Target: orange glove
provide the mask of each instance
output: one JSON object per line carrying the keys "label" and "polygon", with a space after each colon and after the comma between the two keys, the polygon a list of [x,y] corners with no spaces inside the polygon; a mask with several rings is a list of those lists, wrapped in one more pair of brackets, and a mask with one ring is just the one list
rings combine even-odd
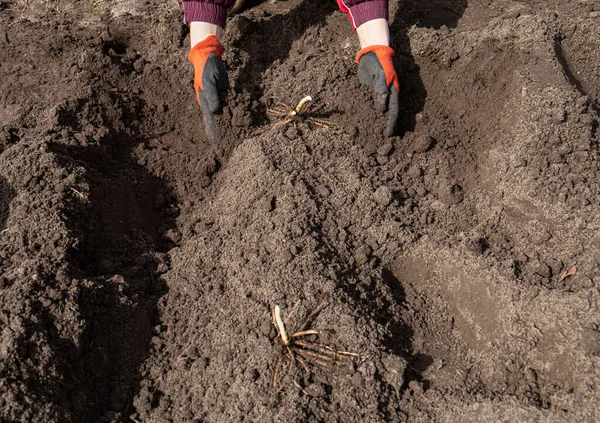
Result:
{"label": "orange glove", "polygon": [[363,48],[356,56],[356,62],[359,63],[359,81],[364,84],[371,86],[374,90],[374,101],[377,108],[382,112],[388,109],[388,115],[387,124],[384,133],[387,136],[392,136],[393,134],[398,115],[399,106],[398,95],[400,88],[398,77],[392,59],[394,55],[394,50],[387,46],[381,45],[374,45]]}
{"label": "orange glove", "polygon": [[196,98],[202,109],[208,137],[212,143],[218,140],[212,117],[220,108],[219,92],[227,90],[229,86],[227,73],[221,57],[223,53],[223,47],[215,35],[210,35],[204,40],[196,44],[189,52],[188,59],[194,66],[194,87],[196,94]]}

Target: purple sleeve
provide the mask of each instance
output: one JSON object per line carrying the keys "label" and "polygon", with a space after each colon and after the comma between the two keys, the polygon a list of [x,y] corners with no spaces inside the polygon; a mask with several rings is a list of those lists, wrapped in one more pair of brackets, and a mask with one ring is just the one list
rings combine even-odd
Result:
{"label": "purple sleeve", "polygon": [[352,24],[355,29],[364,23],[371,20],[382,18],[388,20],[388,0],[337,0],[338,5],[343,12],[348,14]]}
{"label": "purple sleeve", "polygon": [[194,21],[212,23],[224,28],[228,11],[235,5],[236,0],[182,0],[184,13],[184,22],[187,23]]}

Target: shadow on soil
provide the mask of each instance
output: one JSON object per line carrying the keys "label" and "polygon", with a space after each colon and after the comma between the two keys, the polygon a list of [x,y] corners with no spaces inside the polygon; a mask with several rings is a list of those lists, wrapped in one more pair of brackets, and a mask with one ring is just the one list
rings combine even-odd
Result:
{"label": "shadow on soil", "polygon": [[407,132],[413,131],[415,127],[415,115],[423,110],[427,97],[427,92],[420,75],[420,68],[416,63],[411,51],[408,31],[414,25],[421,27],[438,29],[443,26],[450,28],[456,27],[467,6],[467,0],[405,0],[400,3],[395,12],[390,14],[390,34],[392,46],[396,53],[394,61],[401,87],[400,98],[400,112],[397,125],[397,133],[402,136]]}
{"label": "shadow on soil", "polygon": [[0,176],[0,230],[4,229],[8,218],[10,202],[11,202],[15,195],[15,193],[4,177]]}
{"label": "shadow on soil", "polygon": [[[393,300],[393,304],[383,296],[378,296],[375,300],[373,296],[380,292],[375,285],[368,287],[355,285],[344,282],[340,287],[346,293],[369,314],[372,314],[377,322],[390,330],[390,336],[383,340],[383,344],[387,351],[406,360],[407,367],[400,393],[404,392],[408,387],[409,383],[414,380],[420,382],[425,390],[429,388],[430,382],[423,379],[422,374],[434,361],[431,356],[414,352],[412,342],[414,331],[409,324],[413,322],[404,321],[401,310],[406,303],[406,294],[401,283],[389,269],[383,268],[381,274],[381,281],[390,289]],[[343,274],[340,280],[347,281],[356,279]],[[376,307],[372,306],[375,301],[382,304]],[[352,275],[357,271],[351,271]],[[366,294],[365,289],[370,293]]]}
{"label": "shadow on soil", "polygon": [[[430,382],[422,378],[422,373],[434,362],[433,357],[428,355],[414,352],[412,344],[412,338],[415,332],[410,328],[397,325],[391,328],[392,332],[392,337],[389,341],[389,348],[393,351],[397,352],[407,361],[407,368],[404,375],[404,380],[401,392],[408,388],[410,381],[416,381],[422,384],[424,390],[429,388]],[[406,303],[406,296],[405,291],[401,283],[391,271],[385,267],[382,272],[382,277],[383,281],[390,289],[395,302],[402,307]]]}
{"label": "shadow on soil", "polygon": [[140,141],[118,135],[98,145],[84,147],[56,144],[51,146],[66,168],[85,167],[85,180],[89,186],[89,201],[82,214],[81,205],[68,218],[72,231],[80,240],[80,246],[73,254],[74,262],[73,277],[81,280],[80,310],[86,325],[84,338],[80,347],[73,353],[71,397],[76,421],[96,421],[108,413],[127,413],[131,410],[133,396],[138,389],[139,367],[149,351],[153,334],[152,329],[157,320],[157,302],[166,289],[160,277],[159,266],[168,266],[166,253],[172,245],[161,236],[174,226],[174,220],[168,215],[164,199],[166,191],[165,182],[148,173],[146,169],[135,163],[132,157],[132,148]]}
{"label": "shadow on soil", "polygon": [[[455,29],[467,6],[467,0],[406,0],[401,2],[395,12],[390,17],[390,34],[392,45],[396,52],[394,60],[401,86],[401,94],[400,99],[401,109],[396,130],[401,134],[415,130],[415,115],[424,109],[427,96],[427,92],[420,76],[420,70],[411,52],[408,31],[413,25],[430,28],[438,29],[443,26]],[[425,390],[429,388],[430,382],[423,379],[422,374],[433,362],[433,358],[425,354],[417,353],[413,350],[412,341],[415,332],[406,323],[391,326],[392,335],[386,346],[394,353],[403,357],[408,362],[401,391],[407,390],[411,381],[418,381]],[[389,269],[384,268],[382,272],[382,280],[391,290],[395,303],[401,307],[406,303],[406,294],[401,283]],[[384,320],[389,319],[394,316],[382,316]]]}
{"label": "shadow on soil", "polygon": [[575,87],[579,92],[581,94],[589,99],[591,107],[596,113],[596,114],[600,115],[600,104],[594,101],[594,99],[592,95],[586,91],[581,82],[575,75],[566,57],[563,48],[562,41],[560,38],[556,38],[554,45],[554,51],[558,61],[562,67],[565,74],[567,78],[571,85]]}

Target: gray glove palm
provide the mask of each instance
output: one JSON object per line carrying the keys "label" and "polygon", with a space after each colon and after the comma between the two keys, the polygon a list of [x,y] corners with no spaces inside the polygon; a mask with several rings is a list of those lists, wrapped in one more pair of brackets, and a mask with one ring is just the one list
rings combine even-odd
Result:
{"label": "gray glove palm", "polygon": [[201,106],[208,140],[215,145],[218,141],[218,137],[212,117],[220,108],[219,92],[227,90],[229,86],[227,72],[224,64],[221,58],[223,51],[223,47],[215,36],[209,36],[203,41],[195,45],[191,50],[188,56],[189,61],[194,65],[194,87],[198,102]]}
{"label": "gray glove palm", "polygon": [[357,61],[359,64],[359,81],[363,84],[367,85],[373,88],[374,102],[376,108],[382,112],[388,111],[386,127],[383,134],[388,137],[393,135],[399,111],[399,102],[398,98],[399,88],[398,78],[392,60],[394,52],[389,46],[371,46],[363,49],[357,54]]}

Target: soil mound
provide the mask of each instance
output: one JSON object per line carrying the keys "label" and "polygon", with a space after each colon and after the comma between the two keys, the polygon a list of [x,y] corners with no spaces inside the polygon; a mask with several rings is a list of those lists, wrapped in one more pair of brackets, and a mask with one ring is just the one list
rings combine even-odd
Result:
{"label": "soil mound", "polygon": [[[213,199],[197,210],[197,222],[185,237],[194,240],[171,251],[171,271],[163,275],[170,290],[164,306],[161,334],[152,359],[146,363],[148,378],[143,385],[143,394],[135,400],[142,421],[157,419],[167,412],[182,420],[203,419],[207,421],[251,419],[259,420],[276,406],[273,419],[283,421],[327,420],[330,415],[343,415],[350,421],[385,421],[398,414],[392,399],[403,386],[404,360],[400,357],[408,351],[409,331],[400,317],[400,307],[383,276],[384,271],[370,246],[378,243],[372,222],[380,219],[390,226],[395,224],[389,205],[393,194],[383,186],[375,191],[366,157],[347,136],[332,130],[318,130],[293,140],[278,132],[247,140],[238,146],[212,184],[220,188]],[[322,332],[318,340],[339,350],[356,352],[366,356],[340,375],[335,370],[315,369],[309,373],[295,371],[283,379],[276,388],[281,394],[273,395],[273,376],[278,359],[271,311],[276,304],[288,311],[298,306],[291,324],[297,326],[323,299],[330,303],[318,316],[314,328]],[[190,385],[185,396],[173,395],[173,385]],[[165,375],[164,362],[173,363],[174,368]]]}

